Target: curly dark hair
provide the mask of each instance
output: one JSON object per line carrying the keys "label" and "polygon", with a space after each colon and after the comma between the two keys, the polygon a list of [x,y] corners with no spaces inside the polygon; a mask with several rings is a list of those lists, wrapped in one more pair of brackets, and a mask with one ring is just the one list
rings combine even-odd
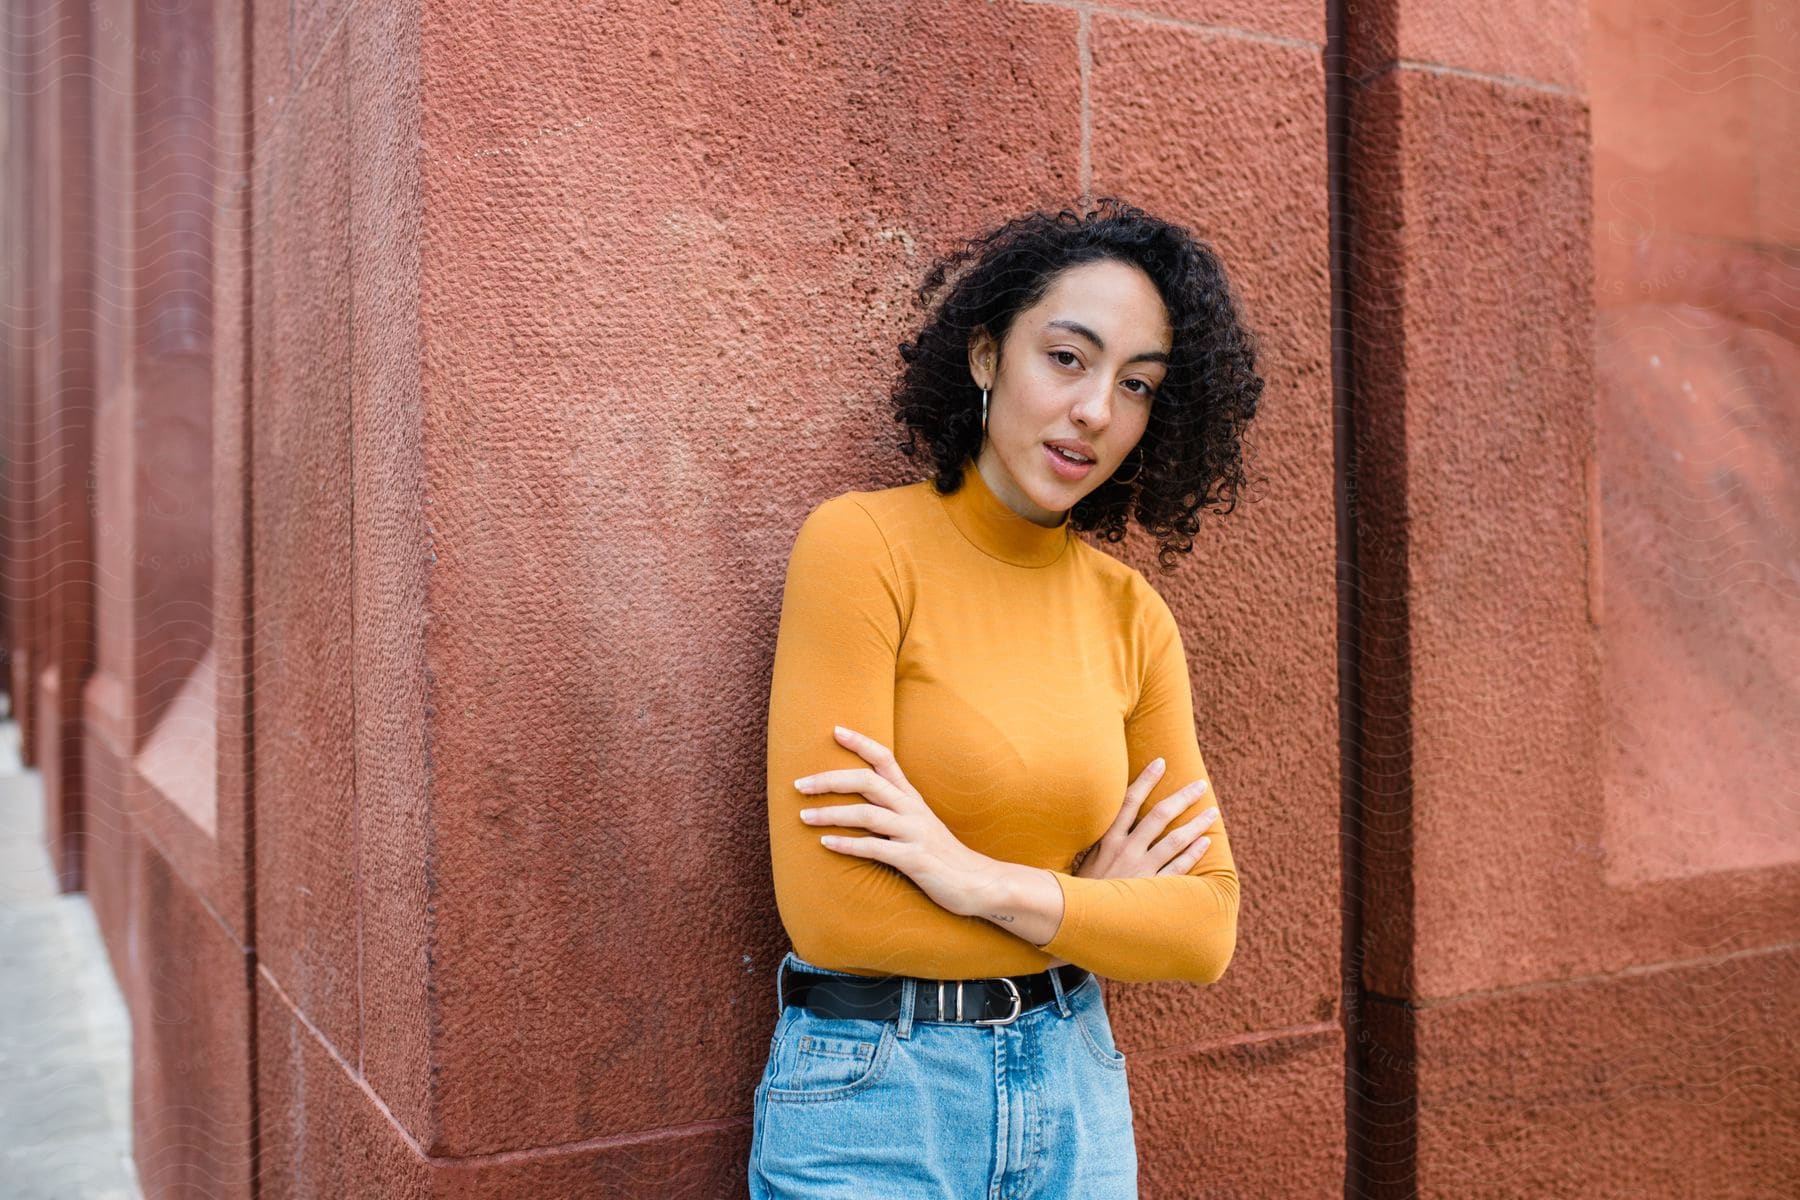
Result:
{"label": "curly dark hair", "polygon": [[[1107,543],[1123,540],[1130,515],[1159,541],[1160,571],[1171,572],[1178,556],[1191,553],[1203,507],[1229,514],[1246,484],[1243,434],[1257,411],[1263,381],[1255,371],[1258,341],[1242,323],[1221,262],[1212,247],[1182,228],[1113,197],[1098,197],[1089,213],[1031,211],[967,241],[933,262],[916,295],[930,313],[915,340],[899,343],[899,353],[906,364],[892,391],[893,419],[909,429],[899,451],[915,459],[921,437],[931,453],[934,485],[942,495],[963,485],[961,464],[981,449],[980,396],[968,366],[970,335],[982,326],[1002,348],[1016,315],[1040,301],[1064,270],[1105,258],[1140,267],[1163,299],[1173,334],[1170,363],[1152,405],[1144,435],[1125,462],[1141,464],[1135,475],[1109,479],[1075,504],[1068,521],[1076,531],[1096,531]],[[933,310],[933,296],[946,291]]]}

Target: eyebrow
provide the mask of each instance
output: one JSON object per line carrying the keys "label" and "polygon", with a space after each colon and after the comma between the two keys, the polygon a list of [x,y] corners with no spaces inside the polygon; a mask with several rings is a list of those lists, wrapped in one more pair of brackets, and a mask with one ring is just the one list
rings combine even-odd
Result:
{"label": "eyebrow", "polygon": [[[1092,342],[1098,350],[1105,351],[1105,344],[1098,334],[1084,325],[1072,319],[1058,318],[1047,321],[1045,329],[1058,328],[1065,329]],[[1170,365],[1170,356],[1166,353],[1159,351],[1148,351],[1137,354],[1126,360],[1128,362],[1147,361]]]}

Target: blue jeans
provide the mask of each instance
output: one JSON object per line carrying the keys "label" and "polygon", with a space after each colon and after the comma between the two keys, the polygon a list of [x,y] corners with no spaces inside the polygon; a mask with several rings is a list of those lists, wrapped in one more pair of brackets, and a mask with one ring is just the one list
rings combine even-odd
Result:
{"label": "blue jeans", "polygon": [[[1056,999],[1003,1026],[916,1020],[911,1015],[919,980],[902,976],[901,1015],[890,1019],[828,1018],[781,1002],[778,971],[778,1015],[762,1080],[756,1088],[748,1179],[753,1200],[1137,1200],[1137,1159],[1125,1059],[1115,1046],[1098,976],[1065,993],[1059,977],[1053,976]],[[813,965],[790,951],[783,966],[845,976]]]}

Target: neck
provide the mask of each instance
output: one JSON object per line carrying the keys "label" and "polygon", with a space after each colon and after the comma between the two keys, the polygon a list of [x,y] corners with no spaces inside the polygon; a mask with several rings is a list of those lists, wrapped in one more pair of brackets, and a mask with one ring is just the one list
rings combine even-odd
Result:
{"label": "neck", "polygon": [[974,463],[992,493],[1023,519],[1047,528],[1057,528],[1067,521],[1069,510],[1047,509],[1033,501],[1018,484],[993,448],[991,441],[986,441]]}

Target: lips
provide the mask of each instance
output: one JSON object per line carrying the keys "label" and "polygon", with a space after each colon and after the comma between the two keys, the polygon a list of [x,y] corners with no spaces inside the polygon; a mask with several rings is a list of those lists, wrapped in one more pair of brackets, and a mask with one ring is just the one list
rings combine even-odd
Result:
{"label": "lips", "polygon": [[1097,454],[1092,446],[1077,438],[1060,438],[1048,440],[1045,444],[1080,457],[1090,463],[1097,461]]}
{"label": "lips", "polygon": [[1052,471],[1057,477],[1066,481],[1077,481],[1081,479],[1095,467],[1093,462],[1078,463],[1065,457],[1049,444],[1045,442],[1043,451]]}

